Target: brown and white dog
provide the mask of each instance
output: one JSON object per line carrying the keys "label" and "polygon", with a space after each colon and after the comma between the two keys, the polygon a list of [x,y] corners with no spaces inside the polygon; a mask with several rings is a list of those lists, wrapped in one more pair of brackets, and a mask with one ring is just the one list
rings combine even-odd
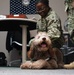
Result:
{"label": "brown and white dog", "polygon": [[36,69],[52,69],[59,68],[63,68],[63,53],[62,55],[61,51],[56,48],[52,48],[52,43],[47,33],[45,32],[39,32],[35,37],[31,45],[30,49],[28,53],[28,58],[32,61],[26,61],[25,63],[21,64],[20,68],[21,67],[23,69],[31,69],[29,68]]}

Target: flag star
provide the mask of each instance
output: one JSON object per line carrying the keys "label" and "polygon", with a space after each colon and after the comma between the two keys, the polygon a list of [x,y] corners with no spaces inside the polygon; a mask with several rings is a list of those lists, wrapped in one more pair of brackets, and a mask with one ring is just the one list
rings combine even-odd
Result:
{"label": "flag star", "polygon": [[10,14],[35,14],[36,10],[35,4],[36,0],[30,0],[30,4],[27,6],[25,6],[22,4],[22,0],[10,0]]}

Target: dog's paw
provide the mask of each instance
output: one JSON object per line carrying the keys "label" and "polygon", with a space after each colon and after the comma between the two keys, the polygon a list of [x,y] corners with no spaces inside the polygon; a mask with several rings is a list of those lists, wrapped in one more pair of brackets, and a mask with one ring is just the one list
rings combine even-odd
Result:
{"label": "dog's paw", "polygon": [[23,69],[31,69],[32,65],[32,62],[30,61],[28,61],[26,62],[22,64],[21,64],[20,68]]}
{"label": "dog's paw", "polygon": [[20,68],[23,69],[27,68],[26,67],[26,65],[25,64],[21,64]]}

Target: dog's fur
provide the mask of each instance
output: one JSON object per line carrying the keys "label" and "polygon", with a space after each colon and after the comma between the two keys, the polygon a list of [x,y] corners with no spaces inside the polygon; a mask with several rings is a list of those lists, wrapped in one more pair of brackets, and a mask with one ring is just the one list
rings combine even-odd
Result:
{"label": "dog's fur", "polygon": [[39,32],[35,37],[31,45],[30,49],[28,53],[28,56],[31,61],[26,61],[23,65],[22,63],[20,67],[23,69],[24,68],[28,69],[26,68],[31,69],[29,68],[36,69],[44,69],[42,68],[49,69],[62,68],[63,68],[63,56],[62,52],[58,49],[56,48],[52,48],[52,43],[46,32]]}

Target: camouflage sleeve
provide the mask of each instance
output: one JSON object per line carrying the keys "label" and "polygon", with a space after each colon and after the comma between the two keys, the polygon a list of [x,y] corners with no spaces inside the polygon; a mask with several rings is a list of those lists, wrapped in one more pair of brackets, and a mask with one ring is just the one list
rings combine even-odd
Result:
{"label": "camouflage sleeve", "polygon": [[48,26],[48,32],[47,30],[48,35],[52,38],[59,38],[61,34],[60,29],[59,31],[60,25],[60,21],[57,15],[55,14],[51,14],[51,17],[47,18],[49,19]]}
{"label": "camouflage sleeve", "polygon": [[65,11],[66,13],[69,7],[68,3],[65,2]]}
{"label": "camouflage sleeve", "polygon": [[64,1],[65,7],[65,12],[68,12],[66,11],[72,8],[71,2],[72,3],[74,0],[66,0]]}

